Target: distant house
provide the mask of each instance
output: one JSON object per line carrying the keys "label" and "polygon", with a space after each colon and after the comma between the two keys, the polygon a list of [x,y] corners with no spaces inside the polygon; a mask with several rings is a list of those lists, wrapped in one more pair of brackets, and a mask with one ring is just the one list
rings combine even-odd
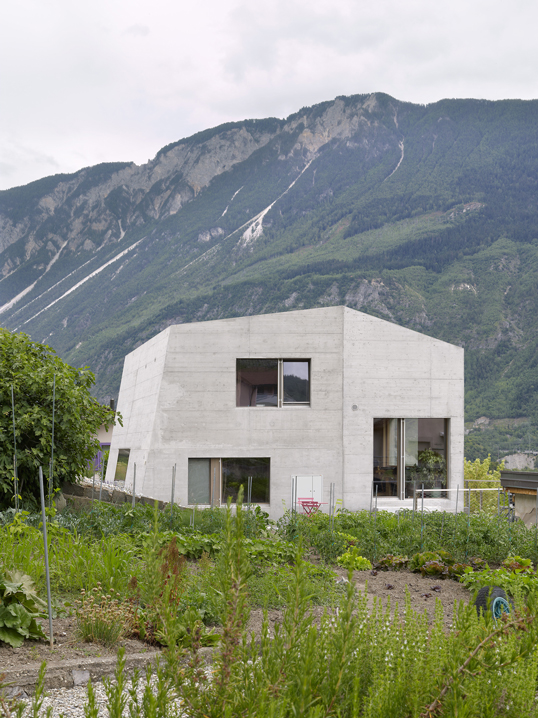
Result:
{"label": "distant house", "polygon": [[124,425],[114,427],[106,481],[124,472],[127,487],[132,486],[136,464],[136,492],[162,500],[170,499],[172,468],[176,464],[175,500],[182,505],[219,505],[236,499],[239,486],[250,487],[252,501],[264,507],[274,519],[291,506],[293,486],[296,499],[311,498],[327,507],[331,484],[345,509],[369,508],[373,493],[383,499],[384,505],[408,506],[415,487],[426,481],[426,486],[441,489],[463,483],[463,349],[346,307],[330,307],[171,326],[126,356],[118,402]]}

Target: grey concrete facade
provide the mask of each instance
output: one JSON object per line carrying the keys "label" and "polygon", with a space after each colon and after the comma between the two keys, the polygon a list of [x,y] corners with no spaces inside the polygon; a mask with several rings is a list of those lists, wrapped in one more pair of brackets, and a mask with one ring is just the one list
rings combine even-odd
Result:
{"label": "grey concrete facade", "polygon": [[[169,327],[126,357],[118,402],[125,426],[114,428],[106,481],[113,482],[119,449],[130,449],[126,486],[132,485],[134,466],[136,462],[136,492],[162,500],[170,499],[172,465],[177,464],[175,499],[180,505],[188,505],[188,460],[194,458],[270,457],[270,504],[266,508],[274,519],[290,506],[292,475],[323,475],[323,501],[328,503],[330,483],[335,482],[336,495],[349,510],[369,507],[372,488],[373,418],[447,418],[451,430],[448,446],[449,486],[463,483],[463,349],[345,307],[332,307],[179,325]],[[310,406],[260,407],[236,407],[236,359],[310,359]]]}

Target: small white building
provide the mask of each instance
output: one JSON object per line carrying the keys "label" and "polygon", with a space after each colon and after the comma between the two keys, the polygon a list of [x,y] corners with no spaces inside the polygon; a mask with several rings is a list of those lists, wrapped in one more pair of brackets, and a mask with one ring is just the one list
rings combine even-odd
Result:
{"label": "small white building", "polygon": [[[369,507],[373,493],[384,507],[410,506],[415,486],[440,489],[463,485],[464,389],[463,349],[343,306],[184,324],[169,327],[126,356],[118,402],[124,425],[114,427],[106,482],[125,476],[127,488],[132,486],[136,464],[136,493],[167,501],[171,500],[172,466],[176,466],[175,501],[182,505],[220,505],[236,498],[239,485],[251,486],[251,499],[277,519],[291,504],[293,483],[297,499],[314,498],[327,510],[331,483],[342,507],[352,510]],[[435,496],[446,498],[447,494],[438,490]]]}

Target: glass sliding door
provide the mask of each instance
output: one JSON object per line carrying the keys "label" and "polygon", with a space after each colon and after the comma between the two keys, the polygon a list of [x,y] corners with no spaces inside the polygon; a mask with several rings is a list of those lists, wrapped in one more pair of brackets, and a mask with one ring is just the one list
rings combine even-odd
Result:
{"label": "glass sliding door", "polygon": [[424,489],[434,490],[437,497],[444,496],[438,491],[447,488],[447,434],[449,422],[443,418],[427,418],[423,419],[409,418],[375,418],[374,423],[373,490],[378,496],[408,498],[412,498],[415,490],[424,485]]}
{"label": "glass sliding door", "polygon": [[374,495],[383,496],[398,496],[398,419],[383,418],[374,420]]}
{"label": "glass sliding door", "polygon": [[405,498],[411,498],[415,489],[419,489],[423,486],[427,490],[447,488],[446,433],[446,419],[441,419],[429,418],[425,419],[405,419],[405,441],[406,445],[405,458]]}

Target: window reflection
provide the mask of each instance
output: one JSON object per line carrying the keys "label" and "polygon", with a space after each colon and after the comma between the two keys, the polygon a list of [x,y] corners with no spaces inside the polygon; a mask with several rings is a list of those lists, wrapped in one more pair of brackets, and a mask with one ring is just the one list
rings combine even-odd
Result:
{"label": "window reflection", "polygon": [[[447,488],[446,434],[448,423],[446,419],[432,418],[419,419],[413,418],[400,419],[390,418],[376,418],[374,423],[373,490],[379,496],[399,496],[403,494],[405,498],[412,498],[416,489],[424,488],[430,490]],[[402,441],[404,451],[400,450]],[[443,495],[437,491],[438,497]]]}
{"label": "window reflection", "polygon": [[405,438],[406,442],[405,459],[405,498],[411,498],[415,489],[420,489],[423,484],[425,489],[440,489],[447,488],[446,463],[445,428],[445,419],[405,419]]}
{"label": "window reflection", "polygon": [[310,403],[310,360],[254,359],[236,359],[236,405],[240,407],[252,407],[257,406],[274,407]]}
{"label": "window reflection", "polygon": [[245,407],[256,406],[278,407],[278,360],[270,359],[238,359],[237,364],[236,405]]}
{"label": "window reflection", "polygon": [[250,498],[252,503],[269,503],[270,463],[270,458],[223,458],[222,463],[222,503],[225,504],[231,497],[232,503],[236,503],[240,487],[243,486],[243,501],[246,502],[248,498],[248,478],[251,477],[252,481]]}
{"label": "window reflection", "polygon": [[383,418],[374,420],[374,494],[381,496],[398,496],[398,472],[397,468],[398,460],[398,419]]}
{"label": "window reflection", "polygon": [[283,386],[284,390],[283,399],[284,403],[308,403],[310,400],[310,390],[309,361],[289,361],[283,360]]}

